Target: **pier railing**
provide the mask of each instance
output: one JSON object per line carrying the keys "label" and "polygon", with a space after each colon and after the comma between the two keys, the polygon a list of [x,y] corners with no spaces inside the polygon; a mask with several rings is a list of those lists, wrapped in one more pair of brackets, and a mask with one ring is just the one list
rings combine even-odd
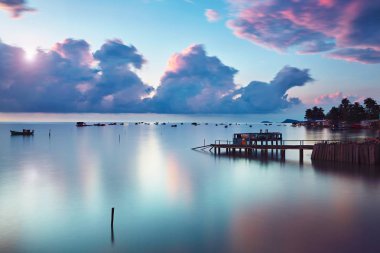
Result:
{"label": "pier railing", "polygon": [[[350,140],[337,140],[333,139],[335,140],[282,140],[274,141],[268,140],[270,141],[264,140],[257,140],[256,144],[235,144],[237,145],[242,146],[246,146],[267,145],[276,145],[280,146],[291,145],[301,145],[299,146],[308,145],[314,145],[318,143],[327,143],[325,144],[347,141],[352,141]],[[214,144],[212,145],[234,145],[233,141],[229,140],[215,140]]]}
{"label": "pier railing", "polygon": [[229,140],[215,140],[214,144],[205,145],[198,147],[192,149],[195,150],[203,150],[207,149],[217,155],[221,154],[228,155],[242,154],[255,157],[259,150],[261,158],[268,158],[268,153],[270,152],[272,156],[277,156],[278,151],[280,151],[281,160],[285,160],[285,150],[299,150],[299,160],[302,164],[304,157],[304,150],[312,150],[311,159],[315,160],[334,161],[347,162],[355,164],[374,165],[380,164],[380,143],[378,139],[374,140],[362,139],[334,139],[332,140],[255,140],[248,143],[235,143]]}

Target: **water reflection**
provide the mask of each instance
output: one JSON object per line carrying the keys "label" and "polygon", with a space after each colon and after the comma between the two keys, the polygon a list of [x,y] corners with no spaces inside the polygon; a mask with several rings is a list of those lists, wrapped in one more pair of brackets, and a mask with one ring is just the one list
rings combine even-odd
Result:
{"label": "water reflection", "polygon": [[114,229],[115,228],[111,227],[111,244],[114,245],[115,241],[114,233]]}
{"label": "water reflection", "polygon": [[355,179],[361,178],[365,179],[369,181],[378,182],[380,183],[380,170],[377,166],[357,165],[353,164],[336,162],[324,161],[313,161],[312,164],[313,168],[319,173],[327,175],[325,176],[332,175],[341,176],[343,177]]}
{"label": "water reflection", "polygon": [[[322,208],[311,201],[305,201],[292,207],[285,204],[269,204],[265,206],[250,206],[236,210],[233,215],[230,233],[231,243],[231,252],[282,252],[286,253],[301,252],[361,252],[363,243],[367,241],[364,235],[357,230],[357,218],[352,213],[353,209],[336,210],[332,209],[326,212],[326,209]],[[380,247],[372,242],[372,246]]]}
{"label": "water reflection", "polygon": [[[305,163],[301,167],[298,161],[298,152],[286,152],[287,159],[284,163],[275,154],[264,159],[258,152],[257,157],[221,156],[191,151],[191,147],[198,146],[205,137],[209,140],[231,138],[233,132],[257,131],[261,126],[234,125],[227,129],[213,125],[201,125],[196,127],[186,124],[173,129],[169,126],[135,125],[77,128],[72,124],[51,124],[17,125],[17,127],[36,129],[36,135],[31,139],[10,138],[8,130],[15,125],[0,124],[0,232],[0,252],[185,252],[380,252],[377,236],[380,232],[380,190],[378,172],[373,169],[366,173],[362,168],[350,170],[334,165],[310,164],[310,155],[305,151]],[[323,129],[315,132],[302,128],[271,126],[273,131],[282,131],[286,139],[307,139],[330,138],[329,132]],[[113,206],[118,210],[114,228],[109,230],[110,210]],[[48,133],[50,128],[52,134],[49,140]]]}

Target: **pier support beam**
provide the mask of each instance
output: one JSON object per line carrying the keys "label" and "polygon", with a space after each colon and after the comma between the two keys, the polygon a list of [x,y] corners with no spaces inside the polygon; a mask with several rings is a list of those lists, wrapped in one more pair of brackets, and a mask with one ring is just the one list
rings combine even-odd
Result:
{"label": "pier support beam", "polygon": [[285,149],[282,149],[281,152],[281,160],[284,161],[285,161]]}
{"label": "pier support beam", "polygon": [[303,163],[304,157],[304,153],[303,149],[300,149],[299,152],[299,162],[302,163]]}

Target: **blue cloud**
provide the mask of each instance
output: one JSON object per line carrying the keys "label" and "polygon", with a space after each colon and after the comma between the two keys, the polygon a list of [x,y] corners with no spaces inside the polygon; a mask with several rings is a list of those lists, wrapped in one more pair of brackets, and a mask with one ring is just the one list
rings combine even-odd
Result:
{"label": "blue cloud", "polygon": [[238,71],[232,67],[226,65],[217,57],[208,55],[203,45],[193,45],[181,52],[175,54],[170,58],[168,67],[161,79],[159,87],[155,90],[141,80],[134,70],[142,68],[146,61],[134,46],[125,44],[119,40],[111,40],[106,42],[95,53],[91,53],[89,44],[83,40],[66,39],[65,41],[56,44],[49,50],[44,51],[39,50],[32,63],[25,60],[25,53],[23,49],[5,44],[0,42],[0,111],[7,112],[146,112],[169,113],[252,113],[275,112],[301,102],[296,98],[288,98],[287,91],[293,87],[304,85],[312,80],[308,70],[302,70],[292,67],[284,67],[271,82],[267,83],[253,81],[245,87],[241,87],[235,83],[234,78]]}
{"label": "blue cloud", "polygon": [[240,88],[234,81],[237,70],[231,67],[225,65],[216,57],[208,56],[203,46],[199,45],[195,45],[185,49],[182,53],[174,54],[170,59],[168,69],[164,75],[154,97],[146,101],[150,110],[154,112],[177,113],[258,113],[275,112],[289,107],[300,102],[297,98],[288,98],[287,91],[292,88],[298,86],[302,86],[313,80],[310,76],[309,71],[287,66],[282,69],[270,83],[266,83],[254,81],[249,84],[245,87]]}

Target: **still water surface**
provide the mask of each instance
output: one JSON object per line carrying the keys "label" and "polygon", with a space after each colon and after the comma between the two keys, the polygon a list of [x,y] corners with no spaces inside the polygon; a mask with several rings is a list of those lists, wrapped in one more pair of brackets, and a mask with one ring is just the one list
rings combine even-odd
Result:
{"label": "still water surface", "polygon": [[[191,150],[191,148],[216,139],[231,139],[233,132],[250,132],[267,128],[271,131],[281,131],[286,139],[330,139],[334,138],[376,136],[378,132],[369,132],[332,133],[328,130],[311,130],[274,125],[269,127],[256,124],[251,128],[244,124],[226,128],[212,124],[194,127],[189,124],[172,128],[168,125],[134,125],[76,128],[73,123],[1,123],[0,131],[0,252],[286,252],[380,252],[380,180],[375,167],[361,171],[343,166],[328,164],[316,165],[310,163],[310,152],[306,154],[304,165],[298,165],[298,152],[288,152],[285,164],[275,160],[264,161],[240,158],[219,157]],[[35,128],[35,136],[30,138],[10,137],[9,129]],[[115,207],[114,241],[111,237],[110,220],[111,207]]]}

